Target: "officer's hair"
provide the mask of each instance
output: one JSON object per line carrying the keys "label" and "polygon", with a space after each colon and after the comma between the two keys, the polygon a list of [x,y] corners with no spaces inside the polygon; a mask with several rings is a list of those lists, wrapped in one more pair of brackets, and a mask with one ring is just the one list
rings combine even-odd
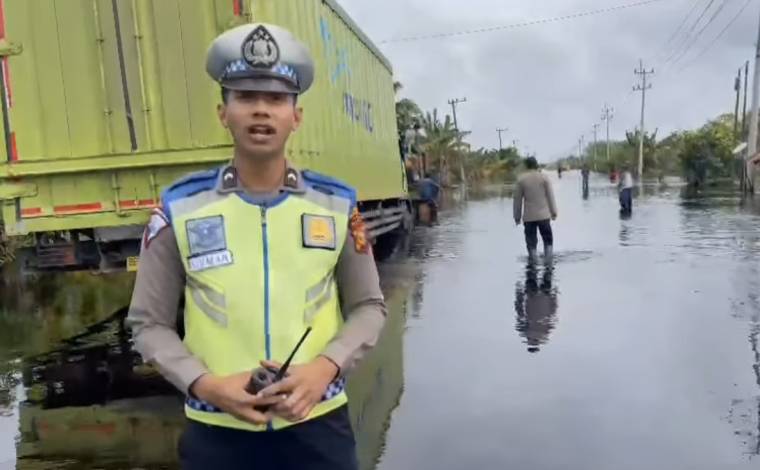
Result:
{"label": "officer's hair", "polygon": [[[222,101],[224,104],[228,104],[229,96],[232,90],[222,87],[221,88],[221,95]],[[298,101],[298,95],[295,94],[291,95],[293,96],[294,105],[296,105]]]}

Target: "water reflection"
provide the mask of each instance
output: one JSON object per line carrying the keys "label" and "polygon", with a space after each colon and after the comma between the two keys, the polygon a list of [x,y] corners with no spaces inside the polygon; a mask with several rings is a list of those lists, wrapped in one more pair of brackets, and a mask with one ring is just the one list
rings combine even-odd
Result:
{"label": "water reflection", "polygon": [[516,286],[515,302],[516,320],[516,330],[525,341],[528,353],[538,353],[541,347],[549,341],[550,334],[556,326],[558,305],[558,288],[553,284],[554,269],[552,265],[541,268],[532,263],[526,265],[524,281],[518,282]]}
{"label": "water reflection", "polygon": [[[20,295],[0,297],[0,351],[7,354],[0,358],[0,418],[15,421],[19,434],[15,447],[16,468],[25,470],[58,468],[68,470],[142,468],[176,468],[176,442],[183,429],[182,397],[134,352],[130,333],[124,324],[126,308],[104,318],[102,314],[107,304],[98,296],[105,295],[125,305],[128,301],[112,290],[114,285],[128,297],[130,291],[110,277],[99,278],[84,274],[49,280],[29,286],[11,286]],[[398,405],[403,389],[403,334],[408,309],[412,309],[422,280],[418,263],[404,258],[380,267],[389,315],[386,327],[377,346],[353,375],[348,386],[361,470],[373,469],[383,451],[392,412]],[[0,449],[0,463],[14,458]],[[49,293],[47,297],[36,297],[44,291]],[[13,439],[7,433],[2,439]]]}

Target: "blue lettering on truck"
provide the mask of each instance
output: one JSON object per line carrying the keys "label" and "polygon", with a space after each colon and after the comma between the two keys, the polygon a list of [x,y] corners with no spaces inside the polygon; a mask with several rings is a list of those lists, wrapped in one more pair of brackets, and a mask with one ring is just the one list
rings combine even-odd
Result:
{"label": "blue lettering on truck", "polygon": [[374,132],[373,108],[371,103],[367,101],[358,99],[349,93],[344,93],[344,110],[351,120],[362,125],[370,133]]}

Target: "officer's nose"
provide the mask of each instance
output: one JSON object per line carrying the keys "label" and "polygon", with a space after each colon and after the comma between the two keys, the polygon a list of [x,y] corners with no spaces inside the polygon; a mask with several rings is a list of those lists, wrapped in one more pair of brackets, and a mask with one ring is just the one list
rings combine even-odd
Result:
{"label": "officer's nose", "polygon": [[270,117],[270,109],[269,104],[266,98],[262,96],[259,96],[252,100],[250,112],[255,117]]}

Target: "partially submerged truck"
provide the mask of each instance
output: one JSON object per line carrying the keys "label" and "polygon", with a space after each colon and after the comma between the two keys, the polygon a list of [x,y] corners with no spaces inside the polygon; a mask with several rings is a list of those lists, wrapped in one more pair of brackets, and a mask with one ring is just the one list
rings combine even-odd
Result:
{"label": "partially submerged truck", "polygon": [[288,158],[297,165],[341,179],[357,188],[360,208],[378,256],[387,256],[412,223],[405,173],[398,148],[392,68],[389,62],[335,1],[329,0],[0,0],[0,221],[7,237],[27,237],[29,242],[20,255],[27,270],[136,270],[142,231],[152,209],[158,205],[162,189],[184,174],[225,164],[233,156],[230,138],[218,121],[214,110],[220,99],[219,87],[205,75],[205,50],[216,35],[236,25],[253,21],[279,24],[294,31],[309,46],[318,68],[314,86],[302,99],[306,121],[288,146]]}

